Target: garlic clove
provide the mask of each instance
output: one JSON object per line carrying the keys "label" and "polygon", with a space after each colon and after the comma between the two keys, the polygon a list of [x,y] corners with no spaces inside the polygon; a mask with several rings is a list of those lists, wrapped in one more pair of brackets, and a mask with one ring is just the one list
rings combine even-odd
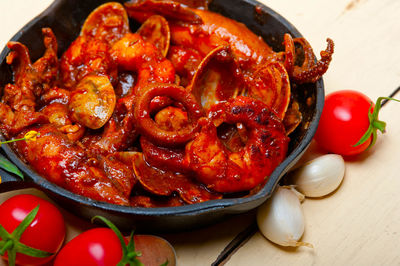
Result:
{"label": "garlic clove", "polygon": [[343,179],[345,171],[345,163],[341,155],[333,154],[326,154],[310,161],[292,171],[288,174],[290,179],[295,186],[296,189],[307,197],[321,197],[329,194],[338,188]]}
{"label": "garlic clove", "polygon": [[292,190],[298,198],[300,202],[300,203],[304,203],[303,202],[305,199],[305,195],[300,192],[297,190],[295,185],[290,185],[286,186],[282,186],[282,187]]}
{"label": "garlic clove", "polygon": [[272,197],[259,207],[257,211],[257,223],[260,231],[266,238],[275,243],[282,246],[305,246],[312,247],[312,244],[301,242],[299,240],[303,235],[305,226],[303,213],[301,205],[297,195],[288,187],[282,187],[278,186]]}

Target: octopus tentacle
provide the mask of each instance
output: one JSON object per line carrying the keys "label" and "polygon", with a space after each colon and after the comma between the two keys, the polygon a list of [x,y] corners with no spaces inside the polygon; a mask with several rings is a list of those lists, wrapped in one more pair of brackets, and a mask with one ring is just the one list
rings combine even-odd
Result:
{"label": "octopus tentacle", "polygon": [[[186,143],[194,138],[194,133],[198,131],[198,120],[202,115],[201,107],[199,105],[193,95],[184,88],[176,85],[170,84],[155,83],[149,85],[141,96],[138,97],[134,110],[134,115],[138,131],[142,134],[146,135],[153,143],[163,146],[178,146]],[[183,104],[187,112],[190,123],[188,127],[175,131],[165,130],[161,128],[151,119],[149,107],[152,99],[157,96],[167,96]]]}
{"label": "octopus tentacle", "polygon": [[300,84],[303,83],[310,83],[315,82],[321,78],[323,74],[327,71],[330,63],[332,59],[332,55],[334,51],[334,43],[329,37],[327,40],[327,48],[320,52],[321,59],[314,63],[314,59],[311,59],[313,54],[312,49],[309,43],[305,39],[299,38],[301,39],[295,39],[294,41],[300,44],[304,52],[305,60],[301,66],[294,65],[291,75],[292,80]]}
{"label": "octopus tentacle", "polygon": [[[202,127],[200,133],[196,135],[193,141],[187,144],[185,149],[189,162],[189,166],[196,174],[196,179],[203,183],[211,190],[224,193],[235,192],[246,190],[253,188],[259,184],[272,173],[273,169],[284,159],[287,151],[287,145],[289,140],[286,136],[282,125],[279,118],[262,102],[248,97],[239,96],[224,102],[219,103],[213,106],[209,113],[209,119],[204,119],[198,120]],[[248,138],[243,148],[236,152],[229,151],[223,144],[218,137],[215,122],[221,120],[229,124],[243,123],[246,128]]]}
{"label": "octopus tentacle", "polygon": [[294,70],[293,69],[295,62],[295,52],[294,54],[295,48],[294,41],[290,34],[285,34],[284,37],[284,44],[285,48],[284,59],[284,65],[286,69],[287,72],[290,73]]}

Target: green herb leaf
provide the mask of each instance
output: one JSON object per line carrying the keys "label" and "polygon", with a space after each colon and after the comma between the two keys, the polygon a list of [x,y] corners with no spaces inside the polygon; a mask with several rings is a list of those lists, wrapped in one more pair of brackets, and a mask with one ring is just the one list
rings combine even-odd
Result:
{"label": "green herb leaf", "polygon": [[[0,155],[0,168],[2,168],[7,171],[15,174],[19,176],[24,181],[24,177],[21,171],[13,164],[3,156]],[[35,131],[28,131],[23,138],[13,139],[5,141],[0,141],[0,146],[3,144],[15,142],[20,141],[36,141],[36,138],[41,134]]]}
{"label": "green herb leaf", "polygon": [[21,171],[12,163],[7,159],[4,156],[0,155],[0,168],[1,168],[11,173],[15,174],[20,177],[21,177],[22,180],[24,180],[24,177]]}

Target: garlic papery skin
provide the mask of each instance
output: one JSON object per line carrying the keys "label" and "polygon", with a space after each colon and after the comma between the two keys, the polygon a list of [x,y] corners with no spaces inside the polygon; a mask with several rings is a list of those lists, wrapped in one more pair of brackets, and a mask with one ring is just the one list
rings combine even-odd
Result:
{"label": "garlic papery skin", "polygon": [[296,189],[307,197],[321,197],[329,194],[338,188],[342,181],[345,173],[345,163],[341,155],[333,154],[326,154],[310,161],[289,173],[289,178],[292,184],[294,184]]}
{"label": "garlic papery skin", "polygon": [[312,247],[310,243],[299,242],[299,240],[303,235],[305,226],[303,213],[301,205],[297,195],[288,187],[282,187],[278,186],[272,197],[260,206],[257,211],[257,223],[260,231],[266,238],[275,243],[282,246],[307,246]]}

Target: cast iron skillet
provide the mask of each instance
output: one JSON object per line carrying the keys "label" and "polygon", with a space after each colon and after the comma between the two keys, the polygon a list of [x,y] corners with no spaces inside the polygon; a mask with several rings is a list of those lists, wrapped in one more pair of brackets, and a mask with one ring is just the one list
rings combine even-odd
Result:
{"label": "cast iron skillet", "polygon": [[[304,118],[302,124],[290,135],[291,139],[287,158],[277,167],[261,190],[257,193],[251,196],[209,201],[204,203],[175,207],[153,208],[137,208],[115,205],[97,201],[72,193],[48,181],[36,173],[30,166],[25,164],[7,144],[2,146],[4,152],[24,173],[26,177],[24,182],[17,177],[0,170],[2,181],[0,185],[0,192],[29,187],[40,189],[62,206],[71,212],[81,217],[89,219],[95,215],[101,215],[109,219],[122,229],[134,228],[141,231],[166,232],[187,230],[213,223],[233,214],[243,213],[257,207],[269,197],[281,178],[297,161],[308,147],[316,130],[324,102],[324,92],[323,81],[319,79],[318,83],[292,87],[293,95],[299,103]],[[33,61],[41,57],[44,51],[41,33],[41,27],[51,27],[57,38],[59,46],[59,57],[80,32],[80,28],[89,13],[107,0],[56,0],[51,6],[25,26],[11,40],[18,41],[28,46]],[[252,0],[213,0],[209,9],[244,23],[257,34],[262,36],[269,45],[276,51],[283,50],[282,43],[284,33],[288,32],[295,37],[301,36],[297,29],[281,16],[262,4]],[[6,47],[0,55],[0,89],[6,84],[12,82],[12,73],[10,67],[6,64],[5,59],[10,50]],[[133,21],[131,27],[135,26]],[[2,135],[0,139],[5,140]]]}

